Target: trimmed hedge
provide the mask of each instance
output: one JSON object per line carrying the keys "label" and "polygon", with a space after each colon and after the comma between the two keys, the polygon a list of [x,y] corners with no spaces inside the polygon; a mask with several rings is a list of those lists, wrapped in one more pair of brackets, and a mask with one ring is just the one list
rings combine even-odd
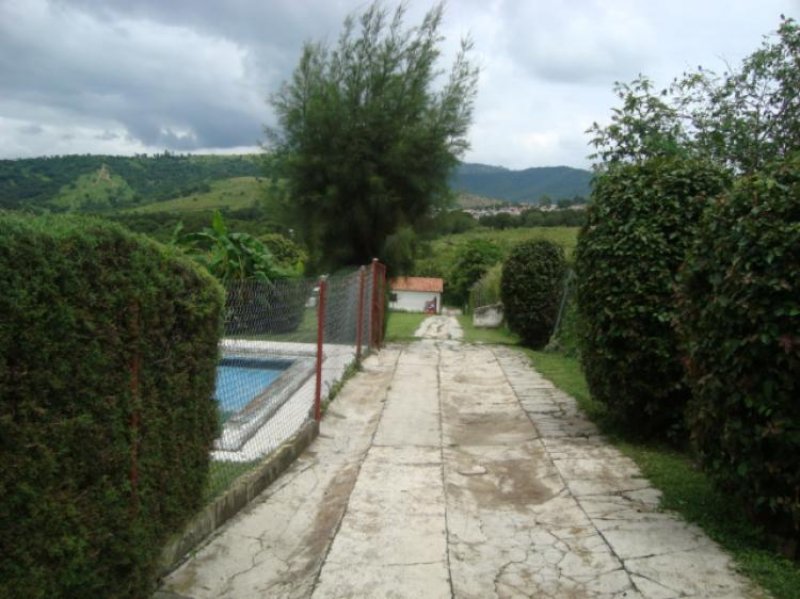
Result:
{"label": "trimmed hedge", "polygon": [[145,597],[152,593],[157,559],[168,534],[179,529],[200,505],[208,470],[209,451],[218,428],[218,414],[212,398],[224,296],[220,287],[205,271],[166,247],[99,220],[62,217],[32,218],[0,214],[0,513],[0,596],[35,598]]}
{"label": "trimmed hedge", "polygon": [[643,434],[670,435],[684,433],[683,412],[689,397],[672,322],[676,314],[674,291],[676,274],[692,241],[696,224],[709,200],[724,189],[727,179],[714,168],[703,163],[677,158],[660,158],[641,163],[615,166],[595,179],[586,225],[580,232],[576,251],[577,293],[578,311],[581,324],[580,349],[583,367],[592,396],[609,407],[612,416]]}
{"label": "trimmed hedge", "polygon": [[724,489],[744,499],[752,514],[782,536],[800,539],[800,154],[781,165],[738,181],[732,192],[714,203],[706,214],[682,276],[680,310],[676,321],[684,342],[688,376],[694,396],[687,411],[690,429],[705,468]]}
{"label": "trimmed hedge", "polygon": [[547,344],[556,321],[566,273],[566,262],[563,249],[552,242],[545,240],[531,240],[515,246],[503,265],[501,281],[501,297],[504,307],[504,313],[510,329],[519,335],[525,345],[535,348],[540,348]]}

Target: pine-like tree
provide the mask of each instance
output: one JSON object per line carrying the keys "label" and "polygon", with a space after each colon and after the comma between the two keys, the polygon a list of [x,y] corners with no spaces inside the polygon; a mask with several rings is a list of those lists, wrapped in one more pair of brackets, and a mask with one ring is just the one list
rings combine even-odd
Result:
{"label": "pine-like tree", "polygon": [[267,129],[268,139],[289,185],[285,216],[311,251],[312,268],[334,268],[347,264],[363,263],[384,253],[386,239],[403,227],[415,227],[433,208],[447,203],[449,175],[468,146],[466,137],[476,92],[478,71],[467,59],[472,44],[465,39],[447,76],[435,66],[440,53],[443,5],[428,11],[420,25],[405,30],[403,4],[391,15],[376,1],[360,17],[347,17],[340,39],[333,49],[319,43],[307,43],[293,76],[271,100],[279,121],[276,127]]}

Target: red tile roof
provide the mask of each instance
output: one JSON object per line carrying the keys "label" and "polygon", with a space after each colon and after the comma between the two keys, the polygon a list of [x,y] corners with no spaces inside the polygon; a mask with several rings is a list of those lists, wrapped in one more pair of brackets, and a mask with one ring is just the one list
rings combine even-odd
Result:
{"label": "red tile roof", "polygon": [[398,277],[390,281],[390,286],[393,291],[405,291],[428,292],[443,293],[443,279],[439,278],[421,277]]}

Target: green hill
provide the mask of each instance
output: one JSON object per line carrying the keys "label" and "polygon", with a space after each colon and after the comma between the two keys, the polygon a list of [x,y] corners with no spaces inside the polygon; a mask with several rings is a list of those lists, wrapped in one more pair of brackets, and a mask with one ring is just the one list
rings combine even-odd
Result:
{"label": "green hill", "polygon": [[511,170],[500,167],[478,164],[465,163],[459,166],[451,181],[451,186],[455,191],[512,202],[537,203],[545,195],[554,200],[578,196],[587,197],[590,192],[590,185],[593,175],[590,171],[561,166],[555,167],[537,167],[520,170]]}
{"label": "green hill", "polygon": [[236,177],[214,181],[210,184],[207,190],[197,192],[177,198],[127,209],[126,212],[142,214],[160,212],[188,212],[211,211],[217,209],[240,210],[253,207],[257,201],[266,197],[274,185],[268,180],[258,177]]}
{"label": "green hill", "polygon": [[96,172],[81,175],[74,181],[62,186],[57,195],[47,203],[57,208],[70,211],[101,211],[124,206],[133,202],[135,197],[135,193],[126,180],[119,176],[110,172],[106,164],[102,164]]}
{"label": "green hill", "polygon": [[[178,155],[166,153],[157,155],[117,156],[87,155],[60,156],[0,161],[0,208],[69,211],[109,212],[142,208],[141,212],[183,210],[189,211],[227,207],[237,209],[246,204],[244,196],[258,193],[258,179],[274,179],[274,170],[264,154],[231,156],[211,155]],[[592,173],[567,167],[541,167],[516,171],[489,165],[465,163],[459,166],[451,181],[452,188],[463,196],[467,206],[490,205],[499,201],[536,203],[544,194],[554,200],[588,195]]]}
{"label": "green hill", "polygon": [[13,209],[25,208],[59,210],[102,211],[147,204],[210,191],[212,182],[220,180],[241,177],[263,177],[268,169],[264,155],[218,156],[211,155],[193,156],[166,153],[152,156],[110,156],[90,155],[60,156],[12,160],[0,160],[0,208]]}

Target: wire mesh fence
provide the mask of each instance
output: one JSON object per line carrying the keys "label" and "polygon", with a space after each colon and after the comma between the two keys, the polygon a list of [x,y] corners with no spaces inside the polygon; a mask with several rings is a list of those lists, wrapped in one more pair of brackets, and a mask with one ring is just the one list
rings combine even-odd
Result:
{"label": "wire mesh fence", "polygon": [[500,263],[488,269],[470,288],[467,307],[469,313],[473,313],[476,309],[488,306],[496,305],[501,303],[501,293],[500,293],[502,273],[502,267]]}
{"label": "wire mesh fence", "polygon": [[376,331],[382,331],[385,267],[377,261],[366,267],[320,279],[300,279],[273,281],[241,281],[233,283],[226,289],[226,319],[214,398],[220,413],[221,429],[213,447],[209,499],[223,493],[238,476],[252,468],[301,429],[308,420],[319,416],[321,407],[351,365],[382,342]]}

